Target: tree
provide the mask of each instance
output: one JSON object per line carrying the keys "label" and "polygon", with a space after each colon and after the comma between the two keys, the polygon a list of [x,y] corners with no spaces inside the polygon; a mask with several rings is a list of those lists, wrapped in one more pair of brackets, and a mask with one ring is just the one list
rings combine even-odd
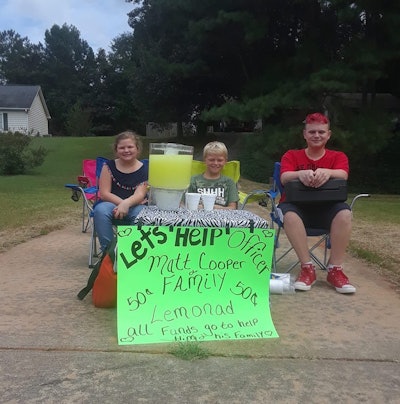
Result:
{"label": "tree", "polygon": [[114,125],[116,130],[122,130],[128,128],[133,128],[141,133],[143,126],[138,123],[146,101],[141,96],[141,95],[134,86],[135,64],[133,59],[134,49],[132,34],[122,34],[113,40],[108,58],[110,66],[107,82],[108,91],[112,96],[113,113]]}
{"label": "tree", "polygon": [[[332,2],[337,6],[339,26],[346,34],[340,55],[353,73],[357,89],[363,93],[363,106],[368,107],[367,99],[368,93],[372,95],[372,102],[377,91],[391,91],[391,87],[384,89],[383,84],[387,75],[387,67],[394,61],[399,61],[400,55],[400,40],[397,34],[397,28],[400,18],[400,5],[396,2],[377,2],[370,0],[359,0],[350,4],[342,0]],[[397,77],[391,76],[398,83]]]}
{"label": "tree", "polygon": [[[273,17],[267,36],[263,38],[263,43],[267,45],[272,37],[277,47],[270,53],[269,66],[265,65],[265,71],[254,82],[253,88],[258,86],[260,90],[258,95],[248,91],[235,103],[230,102],[220,107],[211,109],[205,116],[211,119],[221,116],[238,116],[243,118],[253,115],[270,119],[276,116],[281,119],[279,112],[295,108],[299,110],[324,109],[327,96],[340,92],[363,92],[365,102],[368,93],[374,95],[376,91],[391,92],[393,87],[398,89],[399,78],[394,73],[394,66],[399,59],[399,39],[396,33],[396,27],[400,19],[400,6],[391,2],[377,2],[370,0],[351,2],[344,0],[334,1],[300,1],[280,5],[285,8],[285,13],[278,14],[271,9],[268,14]],[[384,85],[388,72],[388,66],[392,66],[391,86]],[[266,6],[271,7],[274,2],[266,2]]]}
{"label": "tree", "polygon": [[[321,11],[320,1],[303,1],[245,0],[203,1],[148,0],[130,14],[130,23],[134,30],[136,71],[133,79],[135,90],[144,95],[148,103],[147,110],[162,119],[161,110],[170,120],[173,115],[177,121],[189,118],[194,113],[210,110],[204,115],[206,119],[238,118],[244,120],[271,116],[278,110],[290,107],[303,107],[315,101],[316,93],[320,104],[324,89],[344,88],[342,81],[338,80],[333,83],[325,81],[329,86],[323,86],[320,76],[314,76],[335,60],[335,16],[328,7]],[[304,79],[304,75],[313,75],[312,87],[309,81]],[[323,33],[326,44],[319,41],[318,32]]]}
{"label": "tree", "polygon": [[66,120],[66,134],[69,136],[78,136],[80,137],[89,135],[92,128],[92,120],[90,115],[90,111],[86,109],[86,110],[82,108],[81,104],[78,102],[72,106],[72,107],[69,111]]}
{"label": "tree", "polygon": [[41,59],[43,55],[43,48],[41,44],[37,45],[32,45],[27,37],[21,37],[19,34],[12,30],[0,32],[0,83],[27,84],[37,84],[40,70]]}
{"label": "tree", "polygon": [[[134,29],[134,54],[135,70],[131,85],[144,103],[144,112],[147,119],[162,122],[175,121],[179,124],[192,119],[193,115],[199,114],[203,109],[224,102],[226,97],[239,95],[247,78],[250,63],[247,59],[245,43],[234,42],[243,33],[236,35],[236,14],[224,13],[224,7],[229,10],[238,5],[243,9],[245,5],[245,1],[217,1],[207,0],[200,2],[190,1],[153,0],[144,2],[130,14],[130,24]],[[229,35],[226,34],[225,29],[229,29]]]}
{"label": "tree", "polygon": [[55,25],[49,30],[45,31],[45,48],[42,69],[42,85],[45,91],[48,104],[52,112],[53,119],[50,123],[52,127],[52,133],[59,134],[64,133],[68,112],[72,106],[78,102],[86,109],[90,107],[92,97],[96,89],[94,88],[96,71],[96,65],[93,51],[86,41],[81,39],[79,31],[76,27],[64,24],[62,27]]}

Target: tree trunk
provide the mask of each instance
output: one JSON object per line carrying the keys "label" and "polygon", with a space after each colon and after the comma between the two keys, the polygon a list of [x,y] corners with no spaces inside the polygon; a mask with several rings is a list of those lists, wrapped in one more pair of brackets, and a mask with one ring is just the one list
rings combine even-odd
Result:
{"label": "tree trunk", "polygon": [[177,122],[177,138],[179,139],[183,139],[183,124],[181,120]]}

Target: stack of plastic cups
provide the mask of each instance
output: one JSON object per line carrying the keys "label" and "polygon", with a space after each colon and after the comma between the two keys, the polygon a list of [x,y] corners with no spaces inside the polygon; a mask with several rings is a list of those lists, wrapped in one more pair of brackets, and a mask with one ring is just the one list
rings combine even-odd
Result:
{"label": "stack of plastic cups", "polygon": [[295,291],[293,282],[291,277],[289,273],[271,273],[270,284],[270,294],[281,294],[294,293]]}

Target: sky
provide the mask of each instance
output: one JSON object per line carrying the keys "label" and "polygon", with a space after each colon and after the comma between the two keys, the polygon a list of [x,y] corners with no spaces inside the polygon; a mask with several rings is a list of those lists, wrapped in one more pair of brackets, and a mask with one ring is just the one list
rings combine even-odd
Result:
{"label": "sky", "polygon": [[32,44],[44,43],[44,35],[46,30],[51,28],[55,24],[61,26],[65,23],[74,26],[79,30],[81,39],[87,41],[95,53],[101,48],[109,51],[112,40],[121,34],[132,31],[128,24],[128,14],[134,7],[133,3],[127,3],[123,0],[0,0],[0,31],[12,29],[22,37],[27,37]]}

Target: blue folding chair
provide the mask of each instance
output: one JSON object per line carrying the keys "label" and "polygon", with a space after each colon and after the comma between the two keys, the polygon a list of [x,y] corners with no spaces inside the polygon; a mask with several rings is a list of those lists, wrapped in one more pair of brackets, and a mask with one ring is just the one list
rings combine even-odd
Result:
{"label": "blue folding chair", "polygon": [[82,175],[77,175],[77,184],[65,184],[64,186],[72,191],[71,199],[77,203],[82,197],[82,232],[86,233],[91,223],[91,210],[93,209],[93,205],[98,198],[98,178],[100,174],[102,166],[107,159],[103,157],[99,157],[96,159],[87,159],[83,160],[83,168]]}
{"label": "blue folding chair", "polygon": [[[283,219],[283,215],[278,206],[280,196],[283,192],[283,187],[280,180],[280,162],[274,162],[273,183],[272,189],[265,194],[271,204],[271,209],[270,213],[271,219],[271,227],[276,229],[274,245],[273,264],[273,268],[272,272],[289,272],[300,263],[298,259],[289,264],[286,264],[285,268],[278,270],[277,266],[293,249],[292,245],[278,255],[278,249],[280,245],[279,239],[281,234],[281,230],[284,228]],[[317,237],[317,240],[309,248],[310,257],[319,268],[323,270],[327,270],[328,252],[330,248],[330,236],[328,230],[320,228],[306,228],[306,233],[308,237]],[[350,204],[351,212],[353,209],[354,204],[360,197],[369,197],[369,194],[357,194],[352,200]],[[322,258],[316,255],[316,249],[322,245],[323,247],[323,254]]]}
{"label": "blue folding chair", "polygon": [[[101,255],[97,245],[97,235],[94,223],[94,209],[97,203],[102,203],[98,197],[92,206],[91,206],[89,211],[89,215],[91,223],[91,235],[89,255],[89,268],[93,268],[96,259],[98,259]],[[96,158],[96,168],[97,186],[96,193],[98,196],[98,180],[100,176],[103,166],[108,159],[101,157]],[[123,219],[121,220],[116,220],[112,222],[116,231],[117,226],[122,224],[126,224]],[[142,159],[141,161],[146,163],[148,166],[148,159]]]}
{"label": "blue folding chair", "polygon": [[82,232],[87,232],[88,228],[91,227],[91,235],[89,259],[89,267],[93,267],[93,262],[94,258],[97,254],[97,250],[95,232],[93,222],[93,211],[95,203],[99,200],[98,189],[98,180],[100,176],[103,165],[109,159],[102,157],[98,157],[94,160],[87,159],[83,161],[83,175],[77,176],[78,184],[65,184],[65,187],[72,191],[71,199],[77,202],[81,197],[83,206],[82,211]]}
{"label": "blue folding chair", "polygon": [[101,172],[104,165],[109,159],[102,157],[96,157],[96,185],[92,188],[91,192],[95,192],[96,196],[94,201],[88,200],[90,199],[85,198],[85,203],[87,207],[88,215],[91,226],[91,235],[89,251],[89,268],[92,268],[94,265],[94,259],[99,257],[97,246],[97,240],[95,228],[94,223],[94,208],[96,204],[99,200],[99,189],[98,185]]}

